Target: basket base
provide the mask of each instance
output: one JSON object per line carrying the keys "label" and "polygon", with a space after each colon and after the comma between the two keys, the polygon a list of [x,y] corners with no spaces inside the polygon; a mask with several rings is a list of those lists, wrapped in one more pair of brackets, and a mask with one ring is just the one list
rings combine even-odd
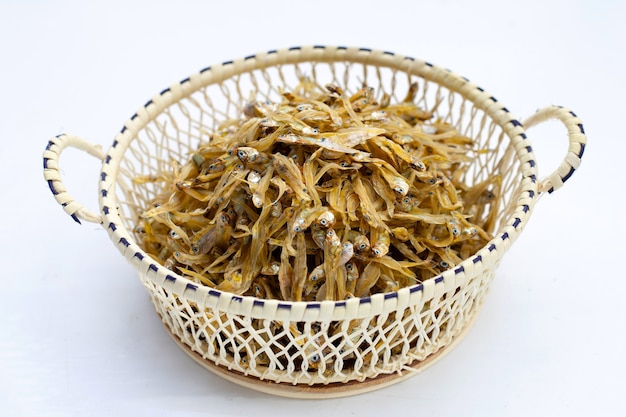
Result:
{"label": "basket base", "polygon": [[412,369],[404,371],[400,374],[396,373],[390,374],[382,374],[374,378],[370,378],[363,381],[352,381],[345,383],[333,383],[325,385],[296,385],[285,383],[278,383],[267,380],[261,380],[255,377],[244,375],[236,371],[229,370],[212,362],[203,359],[201,355],[191,349],[165,325],[167,331],[179,347],[197,363],[213,373],[235,384],[254,390],[282,397],[306,399],[327,399],[344,397],[361,394],[384,388],[407,379],[423,371],[435,363],[458,345],[473,325],[479,312],[476,311],[471,319],[460,333],[454,337],[450,343],[421,361],[417,360],[407,366]]}

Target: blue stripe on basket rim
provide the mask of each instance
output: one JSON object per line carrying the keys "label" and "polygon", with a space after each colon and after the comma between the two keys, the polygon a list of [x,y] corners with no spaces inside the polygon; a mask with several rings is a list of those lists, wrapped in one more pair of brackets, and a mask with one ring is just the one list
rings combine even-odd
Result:
{"label": "blue stripe on basket rim", "polygon": [[[228,296],[232,301],[241,303],[246,299],[252,299],[253,306],[257,306],[264,307],[270,300],[260,299],[249,296],[240,296],[235,294],[227,293],[214,289],[208,289],[207,295],[219,298],[223,296]],[[197,291],[202,285],[194,283],[185,277],[177,275],[168,269],[164,282],[176,283],[180,278],[185,284],[185,290]],[[276,304],[276,308],[284,310],[291,310],[294,305],[304,303],[306,309],[321,309],[321,302],[303,302],[281,301]],[[358,304],[371,304],[372,298],[381,297],[385,300],[396,299],[399,297],[399,291],[387,293],[379,293],[371,296],[358,298]],[[408,291],[410,295],[424,290],[424,283],[420,283],[412,286],[401,289],[400,291]],[[333,307],[338,308],[342,308],[347,306],[349,300],[338,300],[333,302]],[[165,267],[150,261],[148,269],[158,273],[158,270]],[[469,258],[464,262],[470,261],[476,264],[482,261],[482,256],[477,254]],[[140,249],[132,255],[141,261],[147,259],[144,253]],[[445,280],[444,275],[439,275],[430,279],[436,284],[442,284]],[[465,266],[459,265],[453,269],[455,275],[465,272]],[[127,247],[131,246],[130,242],[124,236],[117,241]],[[116,224],[112,222],[108,225],[113,231],[117,230]],[[495,250],[496,244],[491,244],[488,248],[489,252]],[[504,233],[499,237],[504,240],[508,238],[508,233]]]}
{"label": "blue stripe on basket rim", "polygon": [[54,185],[54,180],[47,180],[47,183],[53,195],[58,195],[59,193],[56,189]]}
{"label": "blue stripe on basket rim", "polygon": [[[424,290],[424,283],[420,283],[402,289],[399,291],[387,293],[378,293],[371,296],[358,298],[358,304],[368,304],[372,303],[372,298],[380,297],[384,300],[398,299],[400,291],[408,291],[410,295]],[[212,288],[207,290],[207,295],[218,298],[225,296],[229,297],[233,302],[242,303],[246,299],[251,299],[253,306],[264,307],[269,302],[271,303],[275,301],[255,298],[250,296],[242,296],[230,293],[226,293]],[[185,290],[196,291],[203,285],[194,283],[187,278],[176,274],[168,269],[165,278],[164,283],[169,282],[173,284],[181,280],[185,283]],[[287,310],[291,310],[294,305],[304,303],[305,309],[321,309],[322,302],[309,302],[279,301],[276,305],[276,309]],[[334,308],[342,308],[346,307],[350,300],[338,300],[331,303]],[[477,254],[462,262],[471,262],[476,264],[482,261],[482,256]],[[165,267],[150,261],[148,269],[158,273],[158,270]],[[144,253],[140,249],[132,255],[141,261],[147,259]],[[465,268],[462,264],[457,266],[453,269],[455,276],[465,272]],[[442,274],[431,278],[436,285],[444,282],[445,278]],[[130,242],[123,237],[118,240],[127,247],[131,246]],[[503,240],[509,238],[508,233],[504,233],[499,237]],[[495,250],[496,245],[492,243],[488,248],[489,252]],[[111,221],[110,226],[117,227]]]}
{"label": "blue stripe on basket rim", "polygon": [[[315,44],[310,47],[313,49],[324,49],[333,48],[337,50],[345,50],[354,48],[356,51],[372,53],[377,50],[367,47],[348,47],[344,45],[331,46],[319,44]],[[288,51],[298,51],[302,50],[303,46],[294,45],[285,49]],[[397,53],[387,50],[382,50],[382,55],[397,56]],[[256,59],[258,54],[250,54],[242,58],[245,60]],[[221,63],[221,66],[225,66],[233,64],[235,60],[226,60]],[[265,52],[268,55],[276,54],[281,50],[277,49],[272,49]],[[211,70],[212,66],[206,66],[198,72],[201,74]],[[404,59],[414,62],[415,58],[408,56],[404,56]],[[160,95],[164,94],[170,90],[169,87],[161,91]],[[434,66],[431,62],[424,62],[424,64],[430,67]],[[179,82],[180,84],[189,81],[189,77]],[[444,69],[449,72],[453,72],[450,69]],[[479,91],[484,91],[480,87]],[[492,97],[493,101],[498,101]]]}
{"label": "blue stripe on basket rim", "polygon": [[570,169],[568,173],[564,176],[562,177],[562,181],[563,183],[567,181],[573,174],[575,172],[575,168],[574,167],[570,167]]}

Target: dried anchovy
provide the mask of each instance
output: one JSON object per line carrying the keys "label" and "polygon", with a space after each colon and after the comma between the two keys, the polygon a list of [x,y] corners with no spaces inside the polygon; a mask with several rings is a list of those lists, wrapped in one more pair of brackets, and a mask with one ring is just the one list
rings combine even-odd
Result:
{"label": "dried anchovy", "polygon": [[232,293],[294,301],[337,300],[388,292],[432,278],[470,256],[489,241],[498,207],[500,179],[497,175],[471,186],[462,182],[463,173],[476,155],[486,150],[475,149],[475,143],[414,103],[418,84],[412,84],[404,101],[392,104],[387,93],[376,99],[373,88],[366,86],[350,96],[339,86],[327,85],[324,91],[310,87],[283,93],[281,102],[259,101],[244,105],[241,119],[224,121],[182,166],[175,162],[171,173],[134,179],[137,183],[162,182],[164,190],[141,216],[135,231],[144,249],[163,265],[199,283]]}

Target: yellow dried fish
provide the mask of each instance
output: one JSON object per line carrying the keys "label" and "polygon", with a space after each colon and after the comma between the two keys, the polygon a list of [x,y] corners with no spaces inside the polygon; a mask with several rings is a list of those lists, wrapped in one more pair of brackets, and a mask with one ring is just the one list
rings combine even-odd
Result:
{"label": "yellow dried fish", "polygon": [[[190,154],[187,162],[170,161],[170,171],[134,177],[136,185],[153,184],[162,188],[140,218],[134,231],[145,250],[163,265],[203,285],[238,294],[297,301],[336,300],[395,290],[434,277],[479,250],[491,237],[500,206],[501,177],[487,176],[474,185],[463,182],[472,159],[490,150],[476,148],[476,141],[457,132],[452,126],[416,104],[420,86],[411,82],[404,100],[392,104],[392,95],[382,90],[378,96],[372,87],[363,84],[356,92],[331,83],[323,87],[304,77],[292,91],[280,91],[279,100],[253,98],[241,107],[241,118],[222,121],[213,132],[199,129],[209,139]],[[307,349],[308,367],[330,366],[314,359],[328,354],[321,349],[322,338],[332,334],[290,326],[288,332]],[[264,361],[258,352],[239,352],[241,367],[248,360]],[[368,326],[358,322],[354,329]]]}

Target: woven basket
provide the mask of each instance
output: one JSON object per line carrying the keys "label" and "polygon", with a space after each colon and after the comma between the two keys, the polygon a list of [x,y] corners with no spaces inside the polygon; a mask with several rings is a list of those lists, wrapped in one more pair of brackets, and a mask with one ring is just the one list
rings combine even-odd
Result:
{"label": "woven basket", "polygon": [[[544,108],[520,124],[504,105],[469,80],[424,61],[384,51],[361,48],[310,46],[270,51],[208,67],[161,91],[146,103],[124,125],[105,154],[99,146],[65,133],[50,140],[44,153],[44,175],[55,198],[75,221],[83,220],[101,224],[124,257],[135,266],[165,326],[177,344],[199,364],[229,380],[257,390],[290,397],[339,397],[372,390],[403,380],[436,361],[462,338],[478,314],[501,257],[522,231],[540,195],[559,189],[579,165],[587,141],[580,119],[570,110],[554,106]],[[280,101],[279,89],[290,90],[305,75],[323,84],[331,82],[341,85],[350,93],[359,89],[363,82],[398,102],[414,80],[420,84],[417,103],[477,142],[479,147],[494,150],[477,157],[467,171],[464,182],[472,185],[494,174],[503,177],[495,237],[473,256],[430,280],[398,291],[342,301],[288,302],[233,295],[197,284],[161,266],[141,249],[139,237],[132,233],[139,216],[159,190],[160,184],[135,184],[132,178],[168,171],[170,159],[184,162],[202,141],[201,129],[209,132],[226,119],[239,118],[253,91],[257,100]],[[99,215],[73,200],[64,187],[59,172],[58,157],[67,146],[81,149],[102,160],[99,190]],[[567,127],[569,147],[562,163],[552,174],[539,181],[533,151],[525,129],[550,118],[558,119]],[[288,329],[293,323],[308,331],[296,338]],[[311,354],[320,357],[317,367],[310,366]],[[329,335],[329,327],[340,330]]]}

